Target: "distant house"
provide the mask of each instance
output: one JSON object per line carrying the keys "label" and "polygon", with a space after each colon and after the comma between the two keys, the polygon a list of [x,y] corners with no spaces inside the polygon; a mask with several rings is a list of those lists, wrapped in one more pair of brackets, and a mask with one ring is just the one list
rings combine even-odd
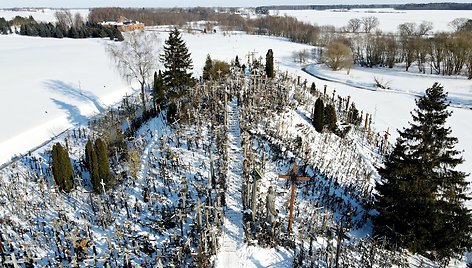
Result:
{"label": "distant house", "polygon": [[101,24],[106,27],[113,28],[115,28],[122,32],[126,32],[136,30],[143,30],[144,28],[144,23],[138,22],[139,21],[130,20],[122,16],[120,16],[118,20],[119,21],[114,21],[102,22]]}

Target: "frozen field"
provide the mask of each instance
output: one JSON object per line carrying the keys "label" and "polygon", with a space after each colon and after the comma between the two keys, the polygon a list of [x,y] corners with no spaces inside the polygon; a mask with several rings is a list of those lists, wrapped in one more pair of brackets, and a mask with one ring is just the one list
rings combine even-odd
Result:
{"label": "frozen field", "polygon": [[332,25],[338,28],[346,26],[349,20],[353,18],[359,18],[371,16],[376,16],[379,20],[379,29],[385,32],[393,32],[397,31],[397,26],[402,23],[409,22],[414,22],[418,24],[424,21],[429,21],[433,22],[433,31],[451,31],[447,24],[455,18],[472,18],[472,11],[468,11],[458,10],[460,11],[448,10],[444,11],[438,10],[410,10],[378,9],[353,9],[351,10],[327,10],[323,11],[311,10],[289,10],[271,11],[271,15],[278,15],[282,16],[286,15],[295,17],[300,20],[306,22],[319,25]]}
{"label": "frozen field", "polygon": [[[18,11],[14,11],[10,10],[0,9],[0,17],[7,19],[5,20],[10,20],[16,16],[27,17],[32,16],[36,21],[49,22],[55,22],[56,20],[54,15],[56,11],[55,9],[31,9]],[[70,9],[71,14],[73,15],[77,13],[80,13],[84,19],[87,19],[89,13],[89,9]]]}

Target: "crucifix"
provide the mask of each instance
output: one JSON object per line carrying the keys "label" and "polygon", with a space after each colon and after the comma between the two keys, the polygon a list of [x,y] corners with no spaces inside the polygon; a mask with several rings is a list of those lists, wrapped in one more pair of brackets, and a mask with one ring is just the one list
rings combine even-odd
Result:
{"label": "crucifix", "polygon": [[292,182],[291,189],[290,210],[288,232],[291,233],[292,231],[293,211],[294,200],[295,196],[296,182],[298,180],[308,181],[311,179],[308,177],[298,177],[297,174],[297,165],[295,161],[293,164],[293,168],[292,172],[288,175],[279,175],[279,178],[289,179]]}

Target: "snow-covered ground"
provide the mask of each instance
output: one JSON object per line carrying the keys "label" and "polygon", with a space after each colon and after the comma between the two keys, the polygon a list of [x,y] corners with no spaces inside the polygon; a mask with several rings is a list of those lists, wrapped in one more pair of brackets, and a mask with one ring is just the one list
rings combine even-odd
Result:
{"label": "snow-covered ground", "polygon": [[[335,89],[338,94],[351,96],[357,107],[373,115],[374,127],[379,131],[390,131],[392,143],[399,134],[394,130],[406,127],[411,118],[410,113],[415,107],[415,98],[422,93],[435,82],[439,82],[449,94],[452,104],[459,106],[465,106],[465,108],[451,107],[452,115],[447,122],[452,129],[452,134],[460,140],[456,148],[463,151],[463,156],[466,161],[459,168],[469,173],[472,173],[472,152],[471,148],[472,132],[472,123],[470,119],[472,115],[472,82],[463,77],[447,77],[435,75],[424,75],[404,72],[397,69],[387,69],[353,68],[348,76],[345,70],[334,72],[320,65],[309,65],[306,70],[327,79],[337,81],[333,82],[315,79],[308,74],[300,74],[305,78],[315,81],[317,85],[328,85],[328,89]],[[390,85],[393,90],[381,90],[374,87],[374,77]]]}
{"label": "snow-covered ground", "polygon": [[[26,17],[32,16],[36,21],[41,22],[55,22],[56,20],[55,15],[56,9],[47,9],[49,8],[42,9],[38,9],[30,8],[32,9],[14,10],[4,9],[0,9],[0,17],[7,19],[5,20],[10,20],[17,16]],[[73,15],[77,13],[81,14],[84,19],[87,19],[89,13],[89,9],[70,9],[71,14]]]}
{"label": "snow-covered ground", "polygon": [[[0,133],[0,163],[6,162],[15,154],[24,153],[74,124],[86,122],[87,117],[97,112],[104,107],[117,101],[132,89],[118,75],[106,53],[104,46],[109,40],[88,39],[84,40],[41,38],[14,35],[0,36],[0,68],[3,72],[2,77],[6,77],[0,89],[0,123],[3,127]],[[255,53],[255,57],[265,58],[265,54],[269,48],[276,49],[276,58],[289,60],[292,51],[310,48],[306,45],[295,44],[282,39],[238,34],[224,35],[220,33],[211,35],[197,34],[183,34],[192,55],[195,76],[200,77],[207,53],[213,58],[229,61],[239,55],[240,61],[244,62],[249,52]],[[160,39],[165,40],[168,36],[168,32],[160,32]]]}
{"label": "snow-covered ground", "polygon": [[36,146],[74,124],[86,123],[88,117],[102,110],[108,105],[117,101],[130,90],[113,69],[104,48],[105,40],[91,39],[85,39],[79,40],[30,37],[15,35],[1,35],[0,40],[0,70],[2,70],[3,83],[0,89],[0,124],[2,128],[0,135],[0,162],[2,163],[10,159],[14,154],[23,153]]}
{"label": "snow-covered ground", "polygon": [[456,18],[472,18],[472,11],[454,10],[405,10],[383,9],[353,9],[351,10],[326,10],[322,11],[314,10],[275,10],[271,11],[270,15],[292,16],[302,21],[319,25],[332,25],[338,28],[345,27],[350,19],[355,18],[361,18],[371,16],[376,16],[379,20],[379,29],[385,32],[397,32],[397,25],[407,22],[414,22],[418,24],[424,21],[428,21],[433,22],[434,31],[452,31],[447,24]]}

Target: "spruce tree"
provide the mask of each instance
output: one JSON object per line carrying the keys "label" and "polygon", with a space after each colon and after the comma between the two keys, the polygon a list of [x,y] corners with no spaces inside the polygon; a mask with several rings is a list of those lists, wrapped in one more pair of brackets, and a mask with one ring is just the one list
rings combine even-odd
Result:
{"label": "spruce tree", "polygon": [[[95,141],[95,145],[94,147],[97,158],[98,168],[98,173],[100,180],[100,186],[102,181],[106,184],[106,187],[111,187],[114,183],[110,174],[110,168],[108,158],[108,153],[106,145],[103,141],[103,140],[99,138]],[[101,190],[101,185],[100,188]]]}
{"label": "spruce tree", "polygon": [[67,192],[71,191],[74,185],[74,181],[73,180],[74,176],[71,162],[67,151],[60,143],[56,143],[52,149],[52,165],[53,173],[56,184],[60,190],[63,190]]}
{"label": "spruce tree", "polygon": [[456,166],[464,161],[459,152],[454,149],[458,139],[450,136],[451,129],[445,126],[446,120],[452,113],[447,110],[448,104],[446,99],[447,94],[443,92],[443,87],[436,83],[432,87],[426,90],[426,94],[416,101],[417,108],[412,112],[413,121],[408,128],[400,131],[394,150],[386,159],[384,167],[378,170],[382,178],[376,186],[377,191],[375,207],[379,214],[374,218],[374,230],[377,235],[386,237],[391,241],[404,246],[416,253],[424,254],[436,260],[440,260],[446,263],[452,257],[458,256],[471,247],[472,222],[469,210],[464,206],[464,202],[469,199],[466,194],[468,184],[465,180],[466,173],[454,170]]}
{"label": "spruce tree", "polygon": [[318,98],[315,103],[315,106],[313,116],[313,124],[316,130],[316,131],[320,132],[323,130],[324,122],[324,104],[321,98]]}
{"label": "spruce tree", "polygon": [[329,131],[334,132],[336,131],[337,127],[337,120],[336,111],[334,105],[330,104],[327,104],[325,108],[324,115],[324,123]]}
{"label": "spruce tree", "polygon": [[273,78],[274,76],[274,67],[273,56],[273,52],[270,48],[266,54],[266,63],[265,68],[266,74],[268,78]]}
{"label": "spruce tree", "polygon": [[182,39],[178,29],[174,28],[170,33],[168,38],[165,42],[164,49],[164,53],[161,57],[165,68],[164,75],[164,84],[171,92],[172,97],[177,97],[185,95],[185,91],[189,86],[193,86],[194,82],[191,76],[192,75],[190,71],[193,67],[191,58],[185,43]]}
{"label": "spruce tree", "polygon": [[205,64],[203,68],[203,79],[206,80],[210,80],[212,67],[213,66],[212,61],[212,60],[209,54],[208,54],[206,59]]}

